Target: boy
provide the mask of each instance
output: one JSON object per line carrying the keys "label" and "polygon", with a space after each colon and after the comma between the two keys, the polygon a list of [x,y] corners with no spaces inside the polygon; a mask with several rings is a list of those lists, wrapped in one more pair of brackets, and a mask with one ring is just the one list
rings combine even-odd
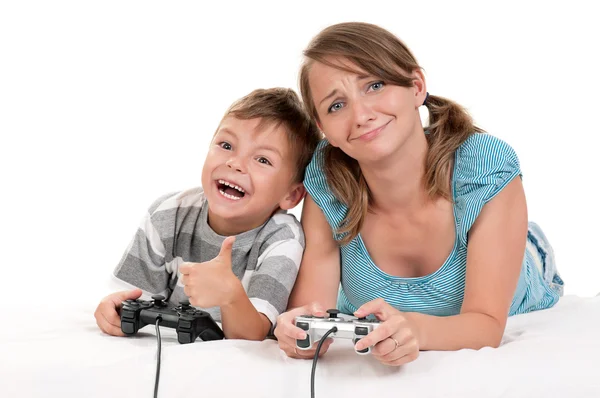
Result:
{"label": "boy", "polygon": [[209,312],[216,321],[221,322],[226,339],[264,340],[279,314],[286,309],[288,297],[295,282],[304,248],[304,237],[300,224],[293,215],[286,214],[286,210],[295,207],[305,195],[303,184],[304,171],[321,137],[316,126],[304,111],[297,95],[290,89],[275,88],[255,91],[235,102],[226,112],[214,136],[202,170],[202,187],[163,196],[153,203],[129,247],[114,272],[116,278],[139,289],[118,292],[105,297],[96,309],[95,318],[100,329],[109,334],[121,336],[119,309],[123,300],[158,294],[165,296],[171,305],[178,305],[180,300],[189,298],[191,304]]}

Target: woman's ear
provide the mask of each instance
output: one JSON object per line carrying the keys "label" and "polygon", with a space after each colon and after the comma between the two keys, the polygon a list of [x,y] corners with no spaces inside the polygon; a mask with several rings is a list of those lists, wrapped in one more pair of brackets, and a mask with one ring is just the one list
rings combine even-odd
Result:
{"label": "woman's ear", "polygon": [[418,69],[413,72],[413,86],[415,90],[414,92],[415,96],[415,108],[418,108],[423,105],[424,102],[427,95],[426,81],[424,75],[420,69]]}

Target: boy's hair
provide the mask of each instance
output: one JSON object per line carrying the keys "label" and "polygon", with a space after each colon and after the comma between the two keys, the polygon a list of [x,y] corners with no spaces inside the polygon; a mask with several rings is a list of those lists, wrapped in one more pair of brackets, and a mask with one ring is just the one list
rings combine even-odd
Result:
{"label": "boy's hair", "polygon": [[293,182],[302,182],[304,178],[304,173],[322,136],[316,124],[304,109],[299,97],[292,89],[284,88],[272,88],[268,89],[257,89],[233,103],[225,113],[223,119],[230,116],[244,120],[260,118],[259,130],[273,124],[277,127],[283,125],[286,132],[291,155],[295,157],[296,171]]}

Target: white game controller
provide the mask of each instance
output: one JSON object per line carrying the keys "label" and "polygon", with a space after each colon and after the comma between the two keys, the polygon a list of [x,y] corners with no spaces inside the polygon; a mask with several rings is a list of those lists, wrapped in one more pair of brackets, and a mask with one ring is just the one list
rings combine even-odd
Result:
{"label": "white game controller", "polygon": [[[378,327],[380,323],[378,320],[362,318],[343,319],[338,317],[339,310],[335,309],[328,309],[329,318],[317,317],[310,315],[297,316],[295,319],[295,325],[306,332],[306,338],[302,340],[296,340],[296,347],[301,350],[307,350],[311,348],[314,343],[319,341],[331,328],[336,327],[337,331],[330,334],[328,337],[336,338],[351,339],[355,345],[359,340]],[[355,351],[359,354],[364,355],[371,353],[371,346],[359,351]]]}

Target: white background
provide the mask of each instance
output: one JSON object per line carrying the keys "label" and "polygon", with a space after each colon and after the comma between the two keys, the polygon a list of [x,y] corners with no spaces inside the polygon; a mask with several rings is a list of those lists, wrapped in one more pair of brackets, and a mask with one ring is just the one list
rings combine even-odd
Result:
{"label": "white background", "polygon": [[0,162],[1,184],[0,207],[1,282],[5,300],[105,296],[99,287],[120,259],[149,203],[163,193],[199,185],[206,147],[225,109],[233,100],[258,87],[285,86],[297,89],[297,75],[303,49],[312,37],[329,24],[352,20],[376,23],[392,31],[408,44],[425,70],[429,92],[454,99],[469,109],[477,124],[513,145],[520,158],[531,219],[541,224],[555,247],[559,269],[566,282],[566,293],[587,296],[600,292],[599,226],[600,214],[596,196],[598,179],[598,101],[600,91],[597,14],[584,2],[470,2],[395,1],[275,2],[248,1],[241,5],[230,3],[123,1],[1,2],[0,9]]}

